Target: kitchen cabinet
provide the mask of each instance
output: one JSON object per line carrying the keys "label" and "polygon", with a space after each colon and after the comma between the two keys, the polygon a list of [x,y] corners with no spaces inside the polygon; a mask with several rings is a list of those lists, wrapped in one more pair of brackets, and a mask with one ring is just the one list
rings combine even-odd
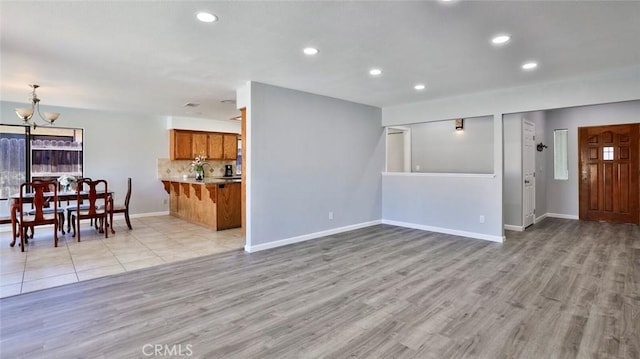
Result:
{"label": "kitchen cabinet", "polygon": [[237,134],[223,133],[210,133],[208,136],[208,158],[215,160],[233,160],[237,159],[237,151],[238,145]]}
{"label": "kitchen cabinet", "polygon": [[217,217],[217,230],[236,228],[241,226],[241,183],[229,183],[225,184],[218,184],[217,193],[217,209],[216,213]]}
{"label": "kitchen cabinet", "polygon": [[170,132],[170,160],[192,160],[199,155],[204,155],[210,160],[237,160],[238,135],[234,133],[225,133],[198,131],[171,129]]}
{"label": "kitchen cabinet", "polygon": [[193,159],[192,139],[192,135],[191,131],[177,130],[170,130],[170,160],[184,160]]}
{"label": "kitchen cabinet", "polygon": [[170,197],[170,202],[169,206],[171,215],[180,218],[212,228],[216,230],[221,230],[241,227],[241,183],[235,180],[228,180],[212,179],[204,181],[169,179],[163,179],[162,182],[166,191]]}
{"label": "kitchen cabinet", "polygon": [[223,133],[209,133],[208,136],[208,158],[214,160],[222,160],[224,156],[223,155]]}
{"label": "kitchen cabinet", "polygon": [[209,158],[208,153],[208,134],[204,132],[192,132],[192,155],[191,160],[197,156],[203,155]]}
{"label": "kitchen cabinet", "polygon": [[237,134],[223,134],[223,160],[237,160],[238,144],[238,138]]}

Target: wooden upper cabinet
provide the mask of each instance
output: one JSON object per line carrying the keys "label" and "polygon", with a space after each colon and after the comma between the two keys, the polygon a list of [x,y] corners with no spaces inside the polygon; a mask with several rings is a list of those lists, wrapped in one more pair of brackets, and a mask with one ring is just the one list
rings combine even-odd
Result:
{"label": "wooden upper cabinet", "polygon": [[208,152],[208,133],[204,132],[192,132],[192,154],[191,159],[195,158],[195,156],[199,156],[201,155],[205,156],[209,159]]}
{"label": "wooden upper cabinet", "polygon": [[237,160],[237,155],[238,147],[237,134],[224,134],[223,145],[223,160]]}
{"label": "wooden upper cabinet", "polygon": [[197,131],[171,129],[170,132],[170,160],[192,160],[199,155],[204,155],[210,160],[236,160],[238,147],[238,135],[234,133],[224,133]]}
{"label": "wooden upper cabinet", "polygon": [[170,160],[182,160],[193,159],[192,154],[192,131],[170,130]]}
{"label": "wooden upper cabinet", "polygon": [[223,133],[208,133],[208,158],[214,160],[223,160]]}

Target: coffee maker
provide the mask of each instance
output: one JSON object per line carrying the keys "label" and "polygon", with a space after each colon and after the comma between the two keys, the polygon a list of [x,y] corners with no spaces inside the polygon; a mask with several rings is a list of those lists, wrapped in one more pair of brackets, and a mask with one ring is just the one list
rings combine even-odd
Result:
{"label": "coffee maker", "polygon": [[233,176],[232,165],[225,165],[224,177],[231,177]]}

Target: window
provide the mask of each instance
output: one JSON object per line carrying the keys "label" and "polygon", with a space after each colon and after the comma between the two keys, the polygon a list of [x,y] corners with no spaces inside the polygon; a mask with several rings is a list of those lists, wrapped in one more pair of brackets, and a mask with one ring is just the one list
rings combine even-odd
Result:
{"label": "window", "polygon": [[238,176],[242,174],[242,141],[241,136],[238,136],[237,145],[238,143],[237,149],[236,170],[236,176]]}
{"label": "window", "polygon": [[559,129],[554,131],[554,179],[559,180],[568,180],[568,162],[567,147],[568,129]]}
{"label": "window", "polygon": [[614,147],[603,147],[603,160],[614,160]]}

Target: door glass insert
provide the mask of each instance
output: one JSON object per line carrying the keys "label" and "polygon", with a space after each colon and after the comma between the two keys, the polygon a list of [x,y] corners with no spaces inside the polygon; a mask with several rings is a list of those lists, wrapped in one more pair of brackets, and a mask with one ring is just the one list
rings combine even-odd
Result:
{"label": "door glass insert", "polygon": [[603,147],[603,160],[614,160],[614,147]]}
{"label": "door glass insert", "polygon": [[567,151],[568,129],[558,129],[554,131],[554,179],[559,180],[568,180],[568,156]]}

